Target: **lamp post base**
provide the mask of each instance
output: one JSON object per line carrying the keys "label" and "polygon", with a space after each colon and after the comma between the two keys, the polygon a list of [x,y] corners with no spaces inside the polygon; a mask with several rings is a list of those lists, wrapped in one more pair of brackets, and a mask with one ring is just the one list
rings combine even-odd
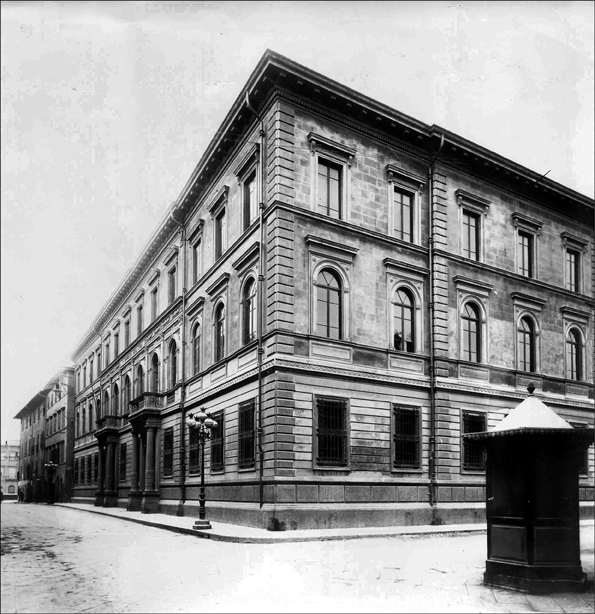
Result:
{"label": "lamp post base", "polygon": [[196,519],[194,523],[193,529],[196,530],[202,530],[211,529],[212,527],[209,521],[205,519]]}

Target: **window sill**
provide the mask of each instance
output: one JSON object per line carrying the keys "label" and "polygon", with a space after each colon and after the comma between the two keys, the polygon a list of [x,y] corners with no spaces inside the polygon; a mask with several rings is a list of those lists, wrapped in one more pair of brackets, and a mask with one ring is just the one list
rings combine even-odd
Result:
{"label": "window sill", "polygon": [[322,466],[315,466],[314,465],[313,470],[318,472],[322,471],[336,473],[342,473],[342,474],[351,472],[351,469],[348,467],[344,467]]}
{"label": "window sill", "polygon": [[421,468],[403,468],[399,467],[397,468],[393,467],[390,472],[396,474],[412,473],[419,474],[423,474],[425,471]]}
{"label": "window sill", "polygon": [[238,473],[245,473],[252,472],[256,471],[256,465],[255,465],[251,467],[247,467],[239,468],[238,466]]}

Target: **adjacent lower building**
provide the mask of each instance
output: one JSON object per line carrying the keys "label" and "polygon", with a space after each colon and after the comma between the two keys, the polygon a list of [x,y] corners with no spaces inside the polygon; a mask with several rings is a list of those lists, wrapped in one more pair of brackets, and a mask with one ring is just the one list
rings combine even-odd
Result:
{"label": "adjacent lower building", "polygon": [[[74,351],[76,398],[74,410],[74,500],[95,505],[196,516],[202,470],[210,519],[280,530],[348,526],[471,522],[485,519],[485,456],[481,447],[462,436],[492,427],[527,395],[527,387],[577,428],[593,425],[594,209],[593,200],[436,125],[429,126],[267,50],[173,205],[169,207],[135,264],[104,305]],[[592,446],[582,461],[579,484],[582,515],[593,515],[593,450]],[[202,458],[200,439],[185,421],[201,407],[217,422]]]}
{"label": "adjacent lower building", "polygon": [[0,485],[3,499],[8,500],[16,500],[18,493],[19,448],[19,441],[5,441],[4,445],[0,446],[1,466],[1,481]]}
{"label": "adjacent lower building", "polygon": [[57,502],[70,502],[72,497],[73,471],[74,393],[74,367],[68,366],[62,368],[15,416],[21,423],[19,482],[19,488],[22,492],[22,497],[25,502],[46,502],[50,500]]}

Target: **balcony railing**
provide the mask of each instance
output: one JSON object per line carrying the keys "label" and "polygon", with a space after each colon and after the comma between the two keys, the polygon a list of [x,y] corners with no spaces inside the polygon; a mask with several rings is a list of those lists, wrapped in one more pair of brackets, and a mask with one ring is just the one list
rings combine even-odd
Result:
{"label": "balcony railing", "polygon": [[100,418],[96,421],[97,427],[96,432],[109,429],[119,429],[121,425],[121,417],[108,415]]}
{"label": "balcony railing", "polygon": [[130,402],[130,415],[144,409],[161,409],[163,405],[162,399],[163,395],[159,393],[149,392],[145,392],[140,395]]}

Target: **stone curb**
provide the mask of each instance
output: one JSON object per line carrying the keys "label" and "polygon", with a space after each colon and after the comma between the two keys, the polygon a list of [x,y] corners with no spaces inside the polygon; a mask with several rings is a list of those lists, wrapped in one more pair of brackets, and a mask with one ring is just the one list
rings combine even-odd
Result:
{"label": "stone curb", "polygon": [[410,537],[417,538],[432,537],[437,535],[444,536],[454,536],[464,534],[486,534],[486,527],[482,524],[474,527],[453,529],[447,525],[437,526],[399,527],[384,532],[371,534],[361,533],[301,536],[290,536],[292,534],[274,533],[269,536],[246,536],[226,535],[213,529],[207,530],[197,530],[139,518],[122,516],[95,509],[86,509],[63,504],[54,504],[55,506],[109,517],[183,534],[191,535],[201,538],[224,542],[261,544],[324,541],[340,541],[371,538],[385,538]]}

